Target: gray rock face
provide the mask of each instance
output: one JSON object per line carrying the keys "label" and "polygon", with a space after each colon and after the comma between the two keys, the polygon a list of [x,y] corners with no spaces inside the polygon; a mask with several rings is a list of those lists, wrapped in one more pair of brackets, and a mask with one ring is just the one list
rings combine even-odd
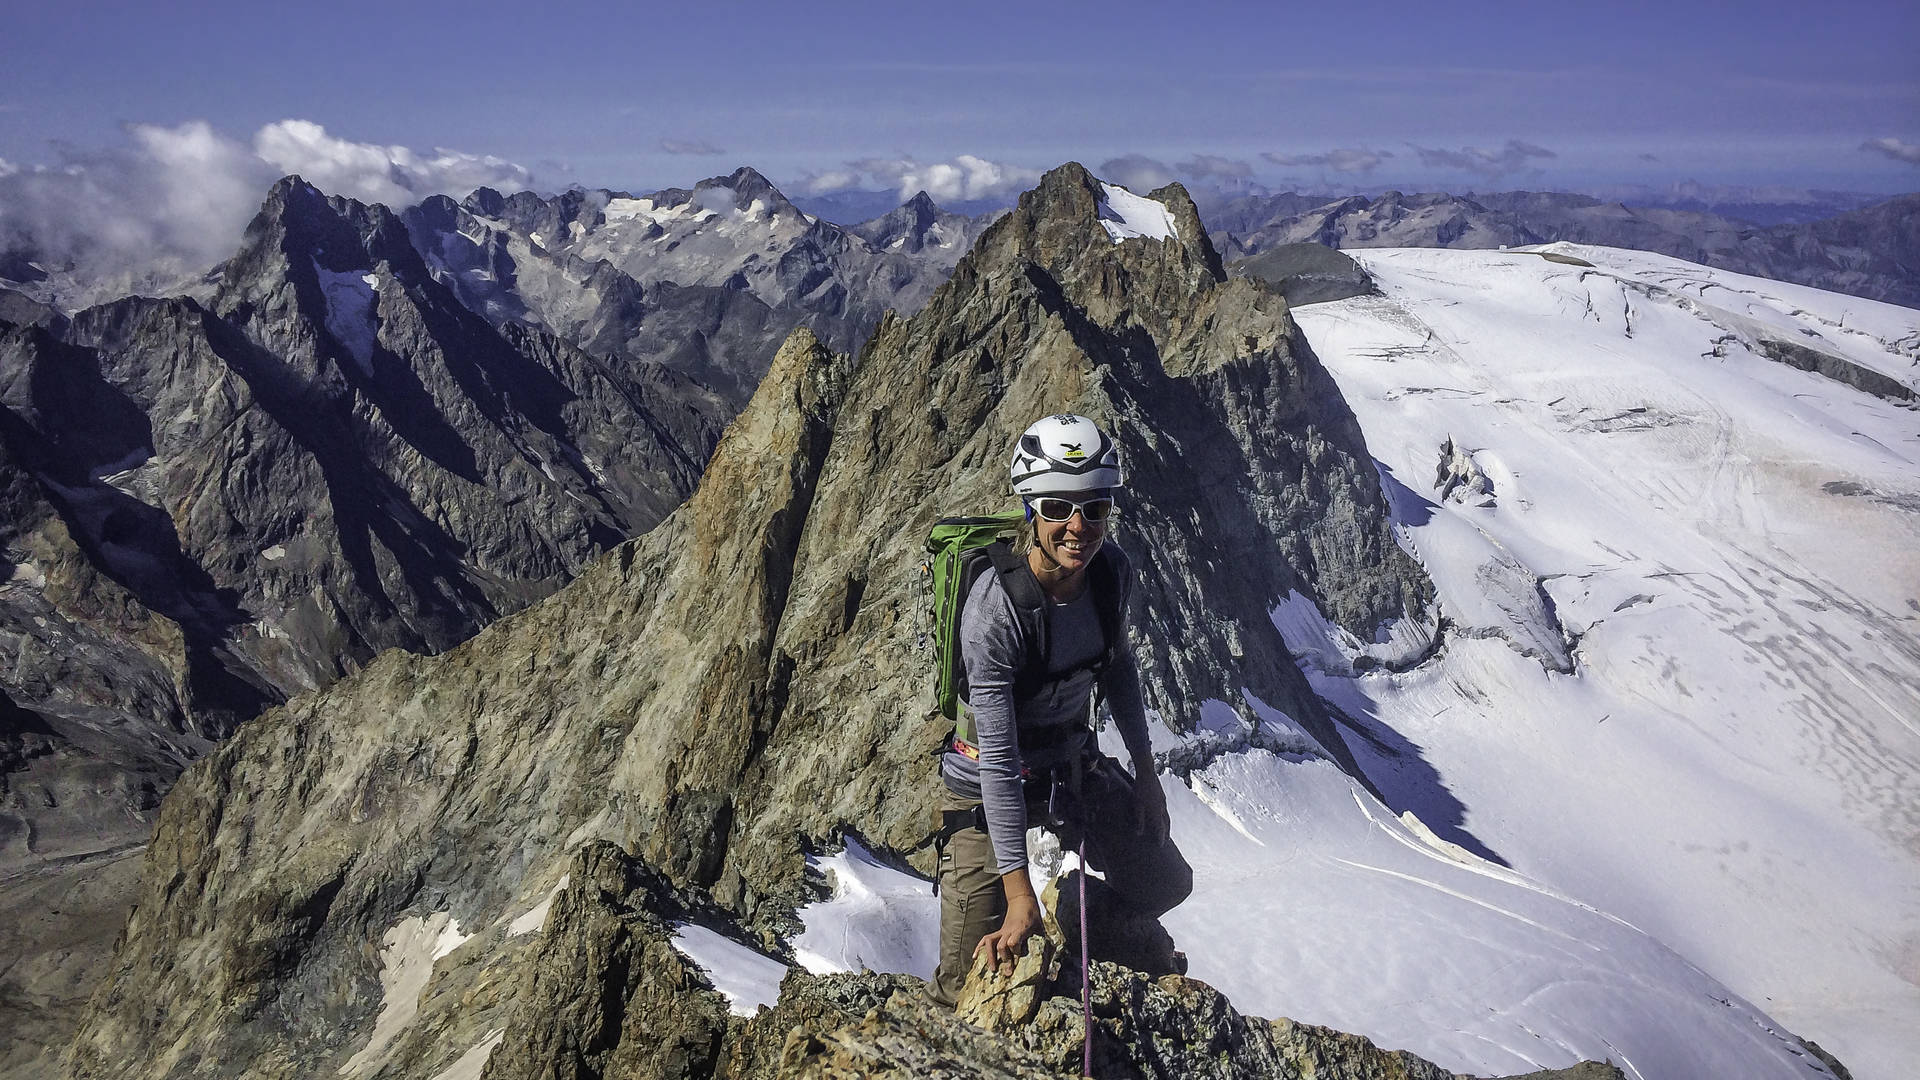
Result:
{"label": "gray rock face", "polygon": [[1274,246],[1231,264],[1231,274],[1263,280],[1280,292],[1293,307],[1366,295],[1374,292],[1373,280],[1354,260],[1332,248],[1316,243],[1295,243]]}
{"label": "gray rock face", "polygon": [[[1290,587],[1315,595],[1338,620],[1362,630],[1427,603],[1429,587],[1391,538],[1371,461],[1329,378],[1301,347],[1279,297],[1252,281],[1228,281],[1181,189],[1157,192],[1178,235],[1114,243],[1098,219],[1102,191],[1080,166],[1062,166],[990,230],[919,316],[885,320],[856,360],[797,330],[718,446],[694,496],[657,528],[599,560],[568,587],[434,658],[389,651],[356,675],[268,712],[188,770],[164,803],[133,914],[68,1059],[76,1076],[309,1075],[338,1071],[430,1077],[501,1029],[501,1068],[543,1075],[595,1073],[629,1053],[634,1075],[702,1075],[699,1054],[721,1035],[712,1001],[681,985],[657,940],[589,867],[613,847],[683,894],[704,894],[775,950],[808,886],[796,837],[828,838],[848,824],[897,849],[919,838],[935,786],[929,657],[919,616],[923,535],[934,516],[998,507],[1007,448],[1033,417],[1066,408],[1090,412],[1114,430],[1133,478],[1119,537],[1142,571],[1133,625],[1151,702],[1169,723],[1190,724],[1208,697],[1252,713],[1243,688],[1316,732],[1329,756],[1351,762],[1275,633],[1268,610]],[[780,1020],[781,1057],[747,1048],[734,1075],[769,1075],[791,1048]],[[513,1011],[533,1000],[552,1004],[546,1034],[520,1036]],[[532,947],[511,923],[551,895],[548,929]],[[401,955],[433,926],[458,946],[438,960]],[[649,1035],[610,1041],[633,1024]]]}
{"label": "gray rock face", "polygon": [[496,326],[515,320],[542,327],[594,355],[654,361],[687,373],[723,391],[736,408],[746,402],[779,342],[797,325],[806,325],[834,350],[854,350],[887,309],[910,313],[927,300],[979,229],[968,219],[933,208],[903,209],[908,220],[864,234],[804,214],[759,173],[745,167],[730,175],[639,196],[605,190],[572,191],[548,198],[525,192],[508,197],[483,188],[458,205],[445,198],[431,199],[405,214],[413,240],[437,278]]}
{"label": "gray rock face", "polygon": [[[778,311],[748,291],[716,285],[684,285],[666,280],[644,285],[604,257],[591,258],[542,245],[531,237],[567,236],[568,213],[580,214],[585,193],[571,192],[545,203],[528,193],[505,200],[484,189],[461,204],[436,196],[404,212],[410,236],[434,274],[467,307],[501,329],[514,325],[542,329],[596,357],[619,363],[659,364],[713,387],[736,409],[743,404],[780,341],[807,314],[801,310]],[[503,216],[488,217],[489,208]]]}
{"label": "gray rock face", "polygon": [[22,326],[38,326],[49,329],[57,335],[65,329],[67,320],[57,309],[11,289],[0,288],[0,320]]}
{"label": "gray rock face", "polygon": [[[849,231],[863,238],[876,249],[923,256],[928,265],[949,271],[972,246],[975,239],[999,214],[990,214],[973,217],[943,211],[924,190],[911,200],[885,215],[851,227]],[[912,314],[911,310],[903,310],[901,314]]]}

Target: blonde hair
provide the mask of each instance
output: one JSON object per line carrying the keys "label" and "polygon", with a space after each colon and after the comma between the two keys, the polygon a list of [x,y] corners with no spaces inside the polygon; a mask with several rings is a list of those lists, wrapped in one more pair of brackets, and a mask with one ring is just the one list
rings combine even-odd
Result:
{"label": "blonde hair", "polygon": [[1037,544],[1037,519],[1030,512],[1018,528],[1014,537],[1010,542],[1010,548],[1015,555],[1025,555]]}

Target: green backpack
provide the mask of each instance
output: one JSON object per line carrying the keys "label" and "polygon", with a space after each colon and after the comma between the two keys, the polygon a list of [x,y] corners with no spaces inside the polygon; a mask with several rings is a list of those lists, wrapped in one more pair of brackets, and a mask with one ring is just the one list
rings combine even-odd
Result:
{"label": "green backpack", "polygon": [[982,570],[995,564],[991,547],[997,543],[1010,556],[1009,544],[1025,521],[1022,510],[987,516],[941,518],[934,524],[927,538],[927,550],[933,557],[928,567],[932,596],[932,624],[936,669],[935,699],[938,712],[957,725],[965,676],[960,647],[960,621],[964,602]]}
{"label": "green backpack", "polygon": [[[997,572],[1013,606],[1027,645],[1027,658],[1014,682],[1015,698],[1027,698],[1040,689],[1049,678],[1047,657],[1049,629],[1046,601],[1024,558],[1012,552],[1010,544],[1025,520],[1021,510],[996,515],[942,518],[935,523],[928,536],[927,549],[934,557],[927,568],[931,580],[933,645],[936,664],[935,700],[938,712],[955,725],[956,733],[971,743],[971,717],[964,714],[965,674],[960,640],[963,605],[982,572]],[[1090,568],[1093,593],[1106,647],[1087,667],[1102,668],[1112,661],[1123,641],[1122,623],[1129,582],[1117,567],[1115,554],[1104,546]]]}

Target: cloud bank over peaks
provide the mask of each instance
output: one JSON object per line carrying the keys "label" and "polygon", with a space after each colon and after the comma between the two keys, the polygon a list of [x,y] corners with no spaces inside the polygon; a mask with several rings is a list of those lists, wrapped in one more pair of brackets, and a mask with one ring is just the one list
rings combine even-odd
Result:
{"label": "cloud bank over peaks", "polygon": [[424,154],[405,147],[359,143],[332,136],[318,123],[291,118],[262,127],[248,143],[219,132],[202,120],[171,126],[128,124],[126,145],[100,151],[66,151],[59,163],[0,166],[0,253],[22,255],[91,285],[68,299],[93,302],[129,291],[156,292],[181,287],[230,255],[274,180],[297,172],[324,191],[399,208],[436,193],[462,195],[483,184],[511,192],[532,186],[528,169],[502,159],[440,148]]}
{"label": "cloud bank over peaks", "polygon": [[1198,154],[1171,164],[1142,154],[1130,153],[1102,162],[1097,170],[1103,178],[1137,193],[1149,192],[1176,180],[1232,190],[1252,187],[1253,168],[1250,163],[1217,155]]}
{"label": "cloud bank over peaks", "polygon": [[1040,171],[988,160],[969,154],[960,154],[945,162],[924,163],[910,157],[861,159],[844,163],[846,167],[806,177],[801,183],[808,194],[818,195],[870,185],[893,189],[903,201],[924,190],[937,202],[949,203],[1010,197],[1038,182]]}
{"label": "cloud bank over peaks", "polygon": [[1284,167],[1318,167],[1349,174],[1369,174],[1384,161],[1393,157],[1390,151],[1359,148],[1336,148],[1320,154],[1283,154],[1272,152],[1262,152],[1261,157],[1272,164]]}
{"label": "cloud bank over peaks", "polygon": [[324,191],[399,209],[434,194],[463,195],[480,186],[489,186],[510,193],[531,187],[533,175],[524,167],[491,155],[482,156],[436,147],[430,155],[421,155],[406,147],[358,143],[329,135],[321,125],[306,120],[283,120],[263,127],[253,138],[253,151],[280,174],[297,173]]}
{"label": "cloud bank over peaks", "polygon": [[1859,149],[1881,154],[1891,159],[1920,166],[1920,144],[1908,143],[1894,137],[1882,137],[1863,142]]}
{"label": "cloud bank over peaks", "polygon": [[1493,150],[1470,146],[1455,150],[1414,147],[1422,164],[1430,167],[1456,169],[1472,173],[1490,181],[1524,170],[1534,159],[1551,159],[1559,157],[1554,151],[1522,140],[1509,139],[1501,149]]}

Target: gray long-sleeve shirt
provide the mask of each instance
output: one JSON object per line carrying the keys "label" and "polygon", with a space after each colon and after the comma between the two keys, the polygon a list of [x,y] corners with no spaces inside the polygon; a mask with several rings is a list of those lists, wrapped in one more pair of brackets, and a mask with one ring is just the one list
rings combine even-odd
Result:
{"label": "gray long-sleeve shirt", "polygon": [[[1021,779],[1022,767],[1044,768],[1058,762],[1060,755],[1035,754],[1036,760],[1023,761],[1015,726],[1028,729],[1063,723],[1084,725],[1096,676],[1085,670],[1043,686],[1033,698],[1016,701],[1013,694],[1016,673],[1026,657],[1026,645],[1013,605],[995,573],[986,572],[973,584],[961,620],[961,645],[968,683],[967,707],[973,712],[979,762],[951,750],[943,756],[942,773],[949,788],[964,797],[982,799],[999,874],[1026,866],[1027,814]],[[1067,672],[1099,656],[1104,644],[1090,588],[1069,604],[1053,605],[1049,613],[1049,670],[1054,673]],[[1124,638],[1114,660],[1099,677],[1116,725],[1131,756],[1138,760],[1148,757],[1150,746],[1136,663]],[[1121,575],[1131,572],[1123,552],[1113,548]]]}

